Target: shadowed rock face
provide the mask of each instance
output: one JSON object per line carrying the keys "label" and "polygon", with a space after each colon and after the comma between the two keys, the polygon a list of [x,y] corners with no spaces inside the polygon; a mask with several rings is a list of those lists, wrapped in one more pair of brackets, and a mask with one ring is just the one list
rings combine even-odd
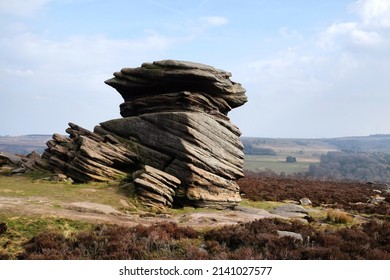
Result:
{"label": "shadowed rock face", "polygon": [[182,61],[167,60],[151,63],[145,63],[139,68],[124,68],[105,83],[113,87],[122,95],[124,102],[120,106],[122,118],[106,121],[95,127],[93,133],[72,123],[67,130],[69,139],[56,134],[47,144],[48,148],[43,155],[55,172],[65,174],[78,182],[105,181],[125,177],[132,178],[140,202],[146,206],[157,207],[169,207],[176,204],[185,204],[220,208],[233,207],[240,201],[239,188],[235,180],[243,176],[243,147],[239,137],[241,131],[230,122],[227,114],[230,110],[243,104],[247,101],[244,90],[240,84],[230,81],[230,72],[219,70],[207,65]]}

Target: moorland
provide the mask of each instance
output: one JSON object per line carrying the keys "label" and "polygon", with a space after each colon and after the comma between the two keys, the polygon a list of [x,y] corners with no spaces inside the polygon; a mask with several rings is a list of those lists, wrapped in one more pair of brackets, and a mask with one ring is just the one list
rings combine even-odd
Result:
{"label": "moorland", "polygon": [[[247,153],[245,162],[246,176],[238,181],[241,190],[242,202],[234,209],[217,210],[186,207],[160,211],[150,211],[140,206],[131,190],[120,189],[120,182],[77,184],[66,182],[53,182],[46,179],[51,174],[35,173],[16,176],[7,174],[0,175],[0,259],[376,259],[390,259],[390,198],[389,187],[383,178],[332,178],[326,171],[317,177],[309,174],[310,166],[320,167],[327,153],[347,153],[360,156],[358,162],[373,154],[376,162],[369,157],[365,166],[358,167],[371,170],[378,162],[385,166],[388,136],[377,135],[368,137],[342,139],[337,143],[322,139],[251,139],[252,150]],[[286,156],[296,157],[296,162],[286,162]],[[350,172],[354,167],[350,165],[345,172]],[[248,142],[243,138],[244,143],[248,148]]]}

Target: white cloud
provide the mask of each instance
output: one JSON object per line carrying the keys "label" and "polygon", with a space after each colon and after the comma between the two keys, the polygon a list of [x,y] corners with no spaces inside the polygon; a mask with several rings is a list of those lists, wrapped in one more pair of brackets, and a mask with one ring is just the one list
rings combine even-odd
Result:
{"label": "white cloud", "polygon": [[11,76],[26,77],[34,75],[34,73],[33,71],[28,69],[29,70],[15,69],[10,69],[6,68],[5,70],[4,68],[5,73],[11,75]]}
{"label": "white cloud", "polygon": [[363,29],[361,25],[357,22],[344,22],[340,23],[333,23],[322,32],[319,37],[318,43],[321,47],[325,49],[329,49],[342,48],[350,46],[359,47],[381,47],[386,40],[384,38],[381,33],[375,30],[367,30]]}
{"label": "white cloud", "polygon": [[201,18],[201,22],[206,25],[212,27],[218,27],[226,25],[229,21],[227,18],[220,16],[206,16],[208,17],[203,17]]}
{"label": "white cloud", "polygon": [[[113,72],[125,67],[136,67],[146,61],[161,59],[165,56],[165,52],[175,44],[176,40],[148,30],[143,38],[135,40],[117,40],[102,36],[75,36],[59,40],[55,40],[31,33],[25,33],[12,37],[0,38],[0,47],[3,58],[0,62],[0,103],[2,107],[0,118],[12,118],[14,122],[19,121],[24,125],[4,127],[8,134],[39,133],[63,132],[68,121],[73,121],[91,130],[100,121],[119,117],[119,105],[123,100],[114,90],[103,83],[107,79],[111,78]],[[19,120],[19,111],[24,111],[26,121]]]}
{"label": "white cloud", "polygon": [[360,0],[350,5],[351,11],[357,13],[361,18],[364,25],[373,27],[382,28],[390,28],[390,1],[386,0]]}
{"label": "white cloud", "polygon": [[[16,63],[19,61],[33,65],[37,68],[56,69],[64,69],[68,70],[81,71],[86,68],[91,68],[99,66],[105,66],[108,62],[112,63],[118,60],[128,59],[131,57],[143,57],[147,55],[151,52],[162,52],[169,48],[176,42],[175,38],[163,36],[150,31],[143,38],[135,40],[115,40],[102,35],[90,36],[75,36],[69,37],[63,40],[52,40],[36,34],[30,33],[24,33],[11,37],[5,37],[0,40],[0,47],[5,57],[13,57],[12,62]],[[0,63],[4,68],[6,62]]]}
{"label": "white cloud", "polygon": [[49,2],[52,0],[0,0],[0,13],[7,14],[14,16],[23,17],[29,17],[33,16],[40,10]]}
{"label": "white cloud", "polygon": [[364,49],[367,51],[390,49],[390,40],[388,39],[390,34],[390,0],[360,0],[353,3],[349,6],[351,12],[357,15],[358,19],[354,21],[344,22],[337,22],[333,23],[329,26],[319,35],[318,44],[325,49],[341,49],[351,47]]}
{"label": "white cloud", "polygon": [[[286,28],[279,29],[278,38],[263,45],[253,38],[245,38],[237,49],[237,57],[229,58],[227,70],[232,71],[234,80],[240,82],[247,90],[249,101],[244,107],[232,112],[237,124],[247,136],[305,137],[342,136],[346,134],[388,133],[388,123],[382,120],[390,119],[390,112],[387,108],[390,101],[388,93],[390,81],[387,76],[390,71],[390,30],[389,1],[371,0],[360,0],[349,8],[357,16],[355,20],[333,22],[311,37],[304,36],[305,31]],[[38,34],[27,31],[38,30],[29,26],[30,19],[20,23],[7,21],[7,17],[2,17],[4,22],[0,30],[0,48],[2,56],[0,63],[0,103],[2,107],[0,118],[13,120],[1,128],[6,134],[63,132],[69,120],[91,129],[100,121],[120,116],[118,106],[122,101],[120,96],[111,88],[103,84],[104,80],[110,78],[113,72],[125,67],[135,67],[146,61],[163,59],[171,55],[181,60],[190,57],[213,59],[204,49],[202,40],[231,35],[221,28],[229,23],[229,19],[222,16],[199,17],[187,17],[173,28],[162,27],[168,36],[154,30],[147,30],[136,40],[114,39],[108,35],[76,36],[53,40],[50,34]],[[0,13],[22,17],[35,16],[50,0],[34,0],[30,1],[0,0]],[[255,45],[252,52],[245,52],[247,43]],[[236,61],[241,61],[240,66],[229,68]],[[196,46],[187,49],[185,44]],[[249,60],[245,65],[243,56]],[[277,48],[284,43],[284,49]],[[369,131],[375,126],[377,131]]]}
{"label": "white cloud", "polygon": [[292,30],[288,28],[284,27],[282,27],[279,31],[283,38],[288,39],[293,39],[302,40],[303,38],[303,36],[296,30]]}
{"label": "white cloud", "polygon": [[275,94],[287,95],[291,96],[296,95],[302,96],[306,94],[313,94],[319,90],[324,88],[325,84],[319,84],[322,77],[319,77],[319,69],[323,70],[328,67],[328,61],[322,57],[307,53],[303,50],[298,48],[293,50],[292,48],[285,51],[279,52],[275,58],[260,60],[249,63],[246,67],[248,73],[243,82],[253,83],[269,87],[267,90],[272,90]]}
{"label": "white cloud", "polygon": [[[386,16],[390,1],[370,0],[372,1],[357,1],[354,7],[359,7],[359,17],[354,21],[342,21],[331,23],[315,35],[313,39],[303,37],[291,48],[291,33],[281,28],[279,34],[288,44],[284,50],[275,52],[273,56],[268,56],[248,63],[241,71],[246,73],[240,81],[246,87],[249,101],[245,106],[248,114],[240,112],[243,117],[233,114],[237,119],[237,123],[245,135],[255,135],[286,137],[329,137],[361,134],[390,133],[386,119],[390,119],[390,111],[386,108],[390,102],[388,73],[390,72],[390,51],[389,28]],[[261,116],[254,122],[248,122],[252,117],[251,113],[261,111]]]}
{"label": "white cloud", "polygon": [[[109,72],[118,70],[122,67],[138,64],[151,57],[151,52],[158,57],[175,44],[176,40],[175,38],[163,36],[149,30],[143,38],[135,40],[120,40],[112,39],[102,35],[90,36],[74,36],[59,40],[48,39],[39,35],[31,33],[24,33],[13,37],[3,38],[0,41],[0,48],[5,58],[8,58],[10,62],[6,60],[0,63],[0,68],[7,69],[17,69],[24,65],[29,65],[29,70],[19,71],[19,75],[34,72],[36,79],[50,76],[54,79],[49,81],[55,83],[61,82],[65,75],[77,77],[81,75],[93,75],[93,73]],[[14,66],[9,68],[11,61]],[[117,67],[112,70],[111,67]]]}

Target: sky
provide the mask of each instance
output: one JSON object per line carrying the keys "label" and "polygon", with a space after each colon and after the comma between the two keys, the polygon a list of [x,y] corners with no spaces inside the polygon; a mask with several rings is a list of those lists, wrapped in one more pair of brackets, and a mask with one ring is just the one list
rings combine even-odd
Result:
{"label": "sky", "polygon": [[114,89],[103,83],[123,67],[139,67],[142,63],[166,59],[186,60],[207,64],[232,73],[232,80],[242,84],[248,97],[248,103],[228,113],[232,122],[241,129],[243,136],[285,138],[321,138],[378,134],[390,134],[390,0],[330,0],[324,1],[302,0],[146,0],[142,1],[134,0],[0,0],[0,135],[12,135],[65,133],[69,121],[91,130],[100,122],[120,117],[119,108],[122,98]]}

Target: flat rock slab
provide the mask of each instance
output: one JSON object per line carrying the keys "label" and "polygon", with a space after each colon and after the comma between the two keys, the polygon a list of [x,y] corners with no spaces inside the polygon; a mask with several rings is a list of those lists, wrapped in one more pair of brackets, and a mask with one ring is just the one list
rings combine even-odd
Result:
{"label": "flat rock slab", "polygon": [[269,211],[262,209],[250,207],[249,207],[238,206],[234,208],[235,211],[239,211],[244,213],[248,215],[257,215],[261,217],[265,217],[263,216],[270,217],[275,217],[276,215],[270,213]]}
{"label": "flat rock slab", "polygon": [[290,219],[279,215],[273,214],[266,210],[250,207],[237,207],[233,210],[229,209],[222,210],[196,209],[187,213],[182,213],[158,214],[150,212],[137,212],[125,211],[121,212],[110,206],[98,203],[84,202],[60,203],[58,208],[58,203],[43,197],[14,197],[0,196],[0,212],[9,213],[16,213],[25,216],[53,217],[97,223],[107,223],[128,226],[134,226],[141,224],[147,226],[162,222],[174,222],[180,225],[201,229],[212,228],[242,223],[246,223],[265,218],[269,218]]}
{"label": "flat rock slab", "polygon": [[261,219],[268,218],[284,218],[278,215],[272,214],[266,210],[248,207],[237,207],[233,210],[228,210],[228,209],[216,211],[208,212],[204,211],[180,215],[174,217],[175,221],[179,224],[183,224],[188,225],[196,228],[203,227],[207,228],[212,227],[230,225],[234,225],[238,223],[245,223],[250,222]]}
{"label": "flat rock slab", "polygon": [[285,205],[279,206],[270,211],[270,213],[278,215],[289,218],[292,218],[296,217],[298,218],[302,218],[308,215],[308,210],[303,207],[299,205],[291,204],[287,204]]}
{"label": "flat rock slab", "polygon": [[102,204],[86,202],[75,202],[73,203],[68,204],[70,205],[65,206],[65,208],[81,212],[97,213],[102,214],[108,214],[121,215],[123,214],[119,211],[110,206]]}
{"label": "flat rock slab", "polygon": [[293,232],[287,231],[280,231],[278,230],[277,232],[278,236],[282,238],[283,237],[290,237],[297,240],[302,241],[303,241],[303,238],[301,234]]}

